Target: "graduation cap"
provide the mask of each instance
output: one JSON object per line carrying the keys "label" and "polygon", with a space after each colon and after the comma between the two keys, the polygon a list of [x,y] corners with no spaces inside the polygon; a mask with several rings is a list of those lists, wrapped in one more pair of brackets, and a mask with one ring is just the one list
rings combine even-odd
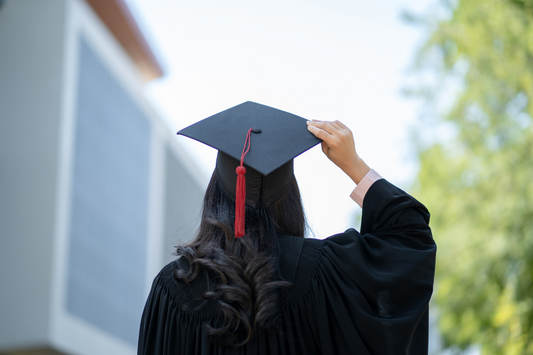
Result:
{"label": "graduation cap", "polygon": [[[178,133],[206,144],[218,150],[216,169],[218,177],[224,187],[236,200],[236,237],[244,236],[244,204],[257,209],[259,198],[267,206],[279,199],[287,192],[294,177],[293,170],[293,159],[321,141],[307,130],[306,119],[284,111],[249,101],[218,113],[181,130]],[[245,173],[248,178],[245,182]]]}

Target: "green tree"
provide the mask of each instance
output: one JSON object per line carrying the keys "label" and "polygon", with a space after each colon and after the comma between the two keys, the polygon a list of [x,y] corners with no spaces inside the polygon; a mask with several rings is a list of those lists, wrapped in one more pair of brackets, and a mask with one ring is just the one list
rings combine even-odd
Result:
{"label": "green tree", "polygon": [[[431,34],[418,56],[418,64],[432,72],[435,80],[425,92],[426,104],[431,107],[453,95],[453,103],[441,114],[421,131],[421,137],[443,127],[453,134],[423,142],[419,150],[420,170],[414,194],[426,203],[432,214],[431,224],[438,247],[435,298],[439,311],[439,326],[446,345],[463,349],[474,344],[481,346],[482,354],[533,354],[533,102],[533,0],[458,0],[448,7],[447,16],[430,26]],[[452,88],[445,83],[457,83]]]}

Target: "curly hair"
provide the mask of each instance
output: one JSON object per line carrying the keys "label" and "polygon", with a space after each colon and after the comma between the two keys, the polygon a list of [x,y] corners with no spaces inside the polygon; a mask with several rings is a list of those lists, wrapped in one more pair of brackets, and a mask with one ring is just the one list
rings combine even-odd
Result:
{"label": "curly hair", "polygon": [[200,226],[195,239],[189,245],[177,246],[176,255],[184,257],[191,267],[187,270],[175,270],[174,277],[178,281],[189,283],[196,279],[202,270],[206,271],[210,280],[214,281],[215,287],[203,293],[202,297],[207,300],[213,300],[224,314],[224,321],[221,327],[204,324],[211,341],[220,346],[241,346],[250,341],[254,334],[261,331],[278,331],[278,302],[283,291],[293,284],[283,280],[278,266],[278,235],[289,235],[303,237],[306,224],[298,184],[293,176],[288,193],[268,207],[260,201],[257,210],[246,206],[245,222],[246,226],[245,237],[236,239],[234,234],[235,200],[227,193],[218,179],[215,171],[212,176],[204,198]]}

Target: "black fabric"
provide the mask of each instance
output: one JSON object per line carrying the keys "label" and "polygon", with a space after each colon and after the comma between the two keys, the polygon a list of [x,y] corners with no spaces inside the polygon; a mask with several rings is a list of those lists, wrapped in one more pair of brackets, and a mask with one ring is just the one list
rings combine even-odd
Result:
{"label": "black fabric", "polygon": [[284,251],[280,254],[279,265],[284,280],[293,283],[296,276],[296,272],[299,261],[300,256],[305,240],[304,238],[295,237],[287,236],[280,236],[280,250]]}
{"label": "black fabric", "polygon": [[[266,207],[283,196],[288,190],[294,177],[293,171],[294,171],[292,158],[291,160],[265,176],[265,175],[245,164],[246,171],[246,195],[245,204],[251,207],[257,209],[260,197]],[[237,179],[236,168],[240,165],[240,161],[220,151],[217,153],[216,169],[218,178],[222,183],[229,195],[235,198],[236,194],[236,185]]]}
{"label": "black fabric", "polygon": [[[361,233],[351,229],[323,240],[280,237],[281,250],[280,267],[285,278],[293,274],[293,286],[284,296],[280,306],[281,334],[259,334],[251,342],[240,348],[221,348],[211,344],[202,326],[206,323],[216,326],[222,323],[222,315],[216,305],[193,295],[196,281],[189,286],[175,281],[171,271],[178,266],[175,262],[168,264],[155,279],[142,316],[138,353],[147,355],[166,354],[266,354],[428,354],[428,303],[432,292],[436,249],[429,227],[429,214],[425,207],[409,195],[384,180],[379,180],[371,186],[364,200]],[[282,248],[291,244],[294,248]]]}

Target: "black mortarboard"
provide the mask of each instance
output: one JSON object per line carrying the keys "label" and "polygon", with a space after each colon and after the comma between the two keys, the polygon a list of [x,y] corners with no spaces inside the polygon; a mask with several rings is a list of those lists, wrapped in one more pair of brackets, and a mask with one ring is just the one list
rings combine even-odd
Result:
{"label": "black mortarboard", "polygon": [[251,138],[251,148],[245,158],[245,164],[266,176],[270,173],[320,142],[321,141],[308,131],[305,119],[290,113],[257,103],[248,101],[207,118],[179,131],[178,133],[206,144],[236,159],[240,160],[247,132],[251,128],[260,128],[260,133],[253,134]]}
{"label": "black mortarboard", "polygon": [[244,165],[247,170],[248,180],[246,186],[246,204],[255,208],[260,197],[267,206],[279,198],[285,193],[293,176],[293,159],[321,141],[308,131],[305,119],[290,113],[267,106],[248,101],[216,114],[183,129],[177,133],[206,144],[218,150],[217,165],[217,173],[226,190],[235,198],[237,177],[236,169],[239,165],[246,138],[249,133],[250,148],[244,158]]}

